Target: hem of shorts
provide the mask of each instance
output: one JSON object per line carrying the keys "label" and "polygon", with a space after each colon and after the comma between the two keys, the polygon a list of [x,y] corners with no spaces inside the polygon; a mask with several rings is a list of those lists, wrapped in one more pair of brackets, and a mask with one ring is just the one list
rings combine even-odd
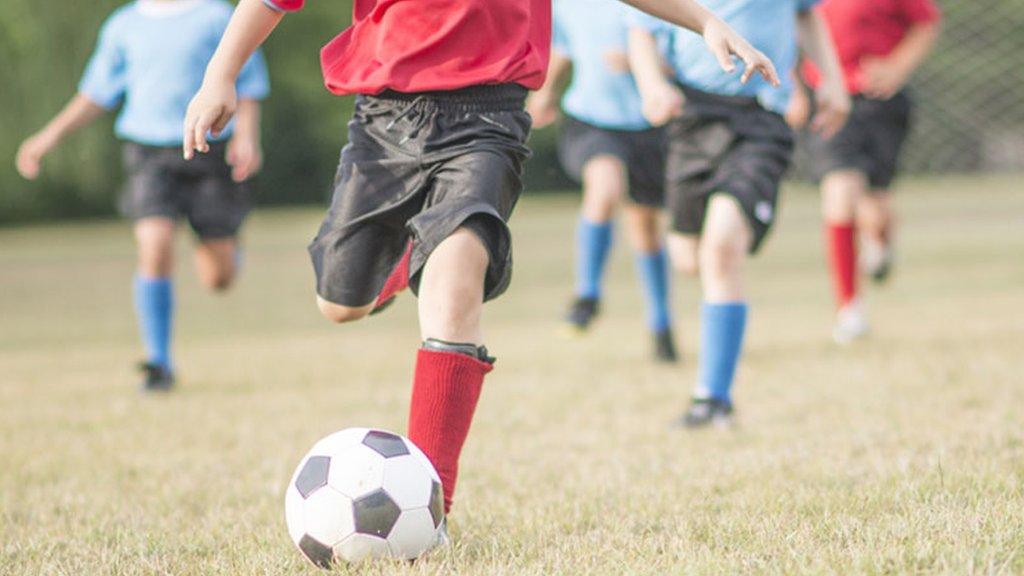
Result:
{"label": "hem of shorts", "polygon": [[[722,187],[706,195],[704,219],[703,218],[698,229],[694,231],[682,230],[673,224],[671,227],[672,231],[680,234],[695,235],[703,235],[704,225],[707,215],[706,206],[710,201],[711,197],[717,194],[724,194],[729,196],[736,200],[746,220],[752,234],[752,238],[746,254],[753,255],[758,253],[770,233],[773,226],[764,224],[753,214],[745,207],[738,194],[726,187]],[[764,231],[759,233],[759,229]]]}

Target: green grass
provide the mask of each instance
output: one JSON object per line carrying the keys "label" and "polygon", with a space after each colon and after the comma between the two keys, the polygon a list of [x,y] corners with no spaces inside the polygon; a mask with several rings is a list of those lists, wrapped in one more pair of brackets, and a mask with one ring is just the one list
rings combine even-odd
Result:
{"label": "green grass", "polygon": [[[618,247],[610,273],[605,316],[587,339],[565,341],[555,336],[569,290],[574,197],[525,197],[515,218],[517,275],[510,293],[486,309],[487,344],[500,359],[488,382],[466,451],[452,524],[456,545],[413,566],[383,562],[349,570],[356,574],[735,574],[739,573],[1020,574],[1024,572],[1024,208],[1019,176],[913,180],[900,193],[900,261],[892,286],[868,291],[875,337],[843,350],[829,344],[831,303],[821,250],[815,197],[806,189],[789,189],[777,232],[751,268],[752,326],[736,392],[742,426],[735,432],[686,433],[669,429],[694,380],[698,293],[694,280],[677,280],[674,301],[687,358],[680,368],[652,366],[628,250]],[[0,574],[200,574],[316,574],[291,546],[283,522],[283,490],[294,465],[316,438],[354,424],[403,430],[416,334],[414,300],[405,296],[388,314],[354,326],[334,327],[319,318],[313,302],[313,280],[303,248],[320,218],[315,210],[261,212],[247,231],[247,271],[238,289],[225,299],[201,292],[187,259],[188,240],[182,235],[176,355],[183,385],[169,398],[139,397],[131,364],[139,357],[130,300],[133,253],[127,226],[116,222],[0,230]]]}

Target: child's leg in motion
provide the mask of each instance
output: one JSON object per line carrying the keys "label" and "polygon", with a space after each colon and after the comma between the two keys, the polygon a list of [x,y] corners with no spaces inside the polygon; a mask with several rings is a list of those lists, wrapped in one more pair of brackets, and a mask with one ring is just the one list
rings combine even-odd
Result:
{"label": "child's leg in motion", "polygon": [[204,240],[197,246],[195,254],[195,263],[198,276],[203,286],[214,292],[223,292],[230,288],[236,278],[240,265],[240,249],[236,238]]}
{"label": "child's leg in motion", "polygon": [[867,184],[864,174],[858,170],[837,170],[826,175],[822,181],[823,202],[822,207],[828,242],[827,247],[837,310],[837,320],[833,335],[837,342],[844,343],[849,342],[863,335],[868,330],[857,297],[857,272],[856,217],[858,200],[865,195]]}
{"label": "child's leg in motion", "polygon": [[659,225],[659,210],[653,207],[634,205],[627,208],[626,213],[630,238],[635,254],[636,267],[641,281],[646,305],[648,326],[655,338],[655,358],[660,361],[671,362],[677,360],[677,353],[671,329],[671,317],[669,301],[669,280],[667,256],[662,241],[662,236]]}
{"label": "child's leg in motion", "polygon": [[864,270],[877,282],[885,281],[891,269],[894,220],[891,198],[891,192],[887,189],[874,189],[860,196],[857,208],[857,224],[864,250],[861,260]]}
{"label": "child's leg in motion", "polygon": [[167,389],[173,384],[171,356],[170,352],[174,304],[172,279],[173,257],[173,245],[175,234],[175,222],[169,218],[153,217],[136,220],[134,231],[138,254],[138,263],[134,286],[136,309],[141,335],[146,353],[145,369],[147,373],[143,389]]}
{"label": "child's leg in motion", "polygon": [[419,285],[419,314],[423,346],[417,354],[409,422],[409,437],[429,457],[442,479],[446,511],[451,505],[457,480],[459,457],[470,427],[485,376],[492,368],[492,362],[482,345],[480,321],[484,296],[484,282],[489,260],[487,249],[475,233],[464,227],[458,229],[433,251],[423,268]]}
{"label": "child's leg in motion", "polygon": [[626,188],[626,170],[621,160],[611,155],[601,155],[589,160],[583,168],[582,173],[584,192],[580,219],[577,226],[576,249],[576,276],[575,299],[567,320],[577,328],[586,329],[598,312],[604,271],[612,243],[614,212]]}

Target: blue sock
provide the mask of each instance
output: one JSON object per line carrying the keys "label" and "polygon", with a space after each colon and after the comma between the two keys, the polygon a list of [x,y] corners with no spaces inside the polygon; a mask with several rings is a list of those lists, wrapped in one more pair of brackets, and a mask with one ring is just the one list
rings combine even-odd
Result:
{"label": "blue sock", "polygon": [[638,273],[640,277],[646,304],[648,325],[652,331],[657,332],[667,330],[670,326],[669,295],[669,278],[667,268],[667,259],[664,249],[651,253],[637,253],[635,261]]}
{"label": "blue sock", "polygon": [[702,306],[701,323],[700,377],[699,375],[698,394],[725,401],[731,402],[730,392],[741,351],[748,309],[746,302],[712,303],[705,302]]}
{"label": "blue sock", "polygon": [[577,230],[576,297],[600,299],[601,291],[601,280],[612,242],[612,222],[594,223],[580,217]]}
{"label": "blue sock", "polygon": [[147,278],[136,276],[134,283],[135,300],[141,335],[147,356],[147,362],[167,368],[171,368],[170,348],[173,308],[173,284],[169,278]]}

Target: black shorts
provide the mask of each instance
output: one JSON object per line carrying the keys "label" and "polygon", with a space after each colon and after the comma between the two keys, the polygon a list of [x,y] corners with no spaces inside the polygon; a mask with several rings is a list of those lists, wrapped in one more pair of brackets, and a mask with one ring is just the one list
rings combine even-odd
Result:
{"label": "black shorts", "polygon": [[120,201],[121,213],[134,220],[150,217],[166,217],[176,221],[184,216],[201,240],[235,237],[251,207],[249,190],[247,184],[234,182],[231,177],[231,169],[225,160],[226,144],[222,142],[211,143],[209,154],[198,154],[192,161],[183,160],[181,146],[157,147],[128,142],[124,145],[123,154],[128,179]]}
{"label": "black shorts", "polygon": [[627,169],[630,198],[637,204],[659,208],[664,202],[664,182],[665,144],[664,131],[658,127],[636,131],[606,129],[592,125],[567,115],[561,127],[558,151],[560,162],[570,177],[578,183],[582,182],[582,172],[586,163],[597,156],[608,155],[619,159]]}
{"label": "black shorts", "polygon": [[670,123],[668,130],[668,153],[666,169],[667,202],[673,230],[685,234],[701,234],[708,200],[712,194],[721,193],[733,196],[743,209],[754,235],[750,250],[751,254],[758,250],[775,220],[780,183],[791,161],[794,143],[793,133],[780,115],[762,108],[755,99],[714,95],[685,88],[687,99],[682,117]]}
{"label": "black shorts", "polygon": [[912,100],[905,92],[900,92],[888,100],[877,100],[858,95],[853,98],[853,105],[847,124],[832,139],[826,140],[815,134],[808,134],[808,148],[816,176],[820,178],[832,171],[847,169],[860,170],[865,174],[872,189],[887,189],[892,183],[897,173],[900,153],[911,127]]}
{"label": "black shorts", "polygon": [[525,145],[531,122],[523,107],[527,89],[517,85],[488,85],[451,91],[414,94],[386,92],[378,96],[358,96],[349,129],[348,144],[342,149],[331,206],[309,250],[315,271],[317,293],[328,302],[354,307],[372,304],[411,240],[413,249],[410,264],[410,287],[417,292],[419,273],[432,251],[462,225],[477,234],[490,253],[485,282],[485,299],[492,299],[507,289],[511,276],[512,261],[511,238],[506,224],[522,191],[522,168],[530,153]]}

